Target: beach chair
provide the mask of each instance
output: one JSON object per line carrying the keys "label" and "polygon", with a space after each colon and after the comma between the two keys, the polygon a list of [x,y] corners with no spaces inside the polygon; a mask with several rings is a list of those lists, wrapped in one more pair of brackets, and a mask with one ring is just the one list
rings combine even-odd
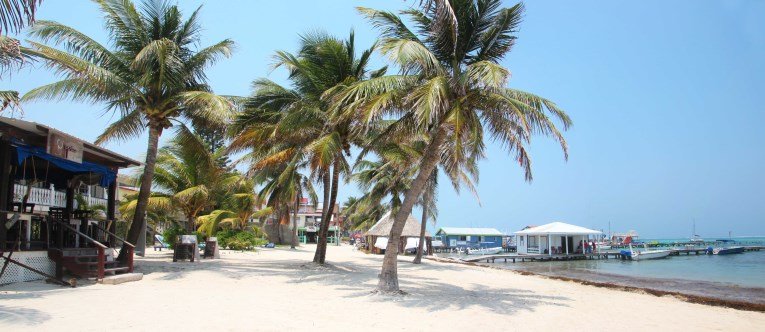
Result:
{"label": "beach chair", "polygon": [[162,251],[163,248],[166,249],[170,247],[164,242],[164,239],[162,235],[155,235],[155,240],[158,244],[155,243],[154,247],[153,245],[154,251],[160,250],[158,251]]}

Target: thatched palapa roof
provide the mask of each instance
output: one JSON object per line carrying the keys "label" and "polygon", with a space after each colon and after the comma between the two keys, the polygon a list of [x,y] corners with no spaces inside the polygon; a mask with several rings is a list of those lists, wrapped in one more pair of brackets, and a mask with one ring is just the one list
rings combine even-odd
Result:
{"label": "thatched palapa roof", "polygon": [[[388,237],[392,228],[394,219],[390,211],[389,211],[363,235],[368,236],[381,236]],[[416,219],[410,214],[407,219],[402,234],[403,237],[419,237],[420,234],[421,222]],[[431,237],[431,235],[426,231],[425,237]]]}

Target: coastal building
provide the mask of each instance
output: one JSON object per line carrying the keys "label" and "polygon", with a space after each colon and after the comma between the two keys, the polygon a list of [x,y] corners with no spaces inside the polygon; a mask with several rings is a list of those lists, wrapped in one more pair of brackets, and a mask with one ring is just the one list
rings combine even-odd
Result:
{"label": "coastal building", "polygon": [[[317,243],[319,228],[321,224],[323,212],[322,206],[322,202],[313,203],[308,198],[303,198],[300,202],[297,214],[297,221],[298,239],[300,243]],[[288,221],[286,218],[282,224],[273,216],[267,219],[265,223],[264,228],[270,240],[276,243],[291,243],[292,239],[292,227],[295,216],[291,212]],[[339,204],[336,204],[331,217],[328,232],[328,243],[338,245],[340,242],[342,219]]]}
{"label": "coastal building", "polygon": [[[62,278],[65,270],[80,277],[94,277],[101,279],[108,274],[132,271],[133,247],[128,245],[127,262],[115,262],[116,249],[124,241],[116,236],[116,220],[117,174],[119,169],[141,165],[137,161],[84,141],[50,127],[29,121],[0,117],[0,216],[0,252],[12,252],[12,260],[5,256],[2,263],[9,263],[0,280],[0,284],[14,282],[44,279],[54,275],[58,279]],[[103,206],[105,211],[102,216],[94,210],[95,205]]]}
{"label": "coastal building", "polygon": [[[389,211],[379,220],[364,234],[370,251],[375,254],[383,254],[387,246],[390,232],[392,228],[394,219]],[[399,253],[405,253],[405,251],[418,248],[421,225],[421,223],[410,214],[407,219],[400,238]],[[425,237],[425,242],[424,246],[426,254],[432,254],[432,237],[426,230]]]}
{"label": "coastal building", "polygon": [[435,238],[441,241],[444,247],[449,249],[454,248],[499,247],[503,246],[503,233],[494,228],[469,228],[447,227],[442,227],[435,233]]}
{"label": "coastal building", "polygon": [[592,237],[600,236],[603,232],[561,222],[554,222],[548,224],[524,229],[515,233],[517,250],[518,254],[538,254],[557,255],[582,254],[583,250],[582,243],[587,241]]}

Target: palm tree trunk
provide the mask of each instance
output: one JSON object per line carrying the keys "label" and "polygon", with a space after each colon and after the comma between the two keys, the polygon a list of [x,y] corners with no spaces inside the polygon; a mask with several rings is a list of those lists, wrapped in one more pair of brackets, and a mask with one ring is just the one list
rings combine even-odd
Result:
{"label": "palm tree trunk", "polygon": [[186,229],[187,234],[192,234],[194,231],[195,221],[194,223],[195,216],[193,215],[188,215],[186,216],[187,220]]}
{"label": "palm tree trunk", "polygon": [[277,239],[276,244],[282,244],[282,225],[281,223],[283,214],[283,210],[279,209],[277,213],[277,217],[275,221],[275,224],[277,232]]}
{"label": "palm tree trunk", "polygon": [[378,283],[377,290],[384,293],[393,292],[399,292],[399,287],[397,273],[397,258],[401,235],[407,218],[411,212],[413,207],[423,192],[431,174],[435,169],[440,159],[440,148],[446,138],[446,132],[443,127],[438,129],[432,140],[428,145],[421,161],[419,171],[411,186],[405,194],[404,201],[396,213],[389,238]]}
{"label": "palm tree trunk", "polygon": [[413,261],[414,264],[420,264],[422,259],[425,237],[426,228],[427,224],[427,213],[429,200],[429,196],[427,190],[423,195],[423,206],[421,226],[418,246],[416,255]]}
{"label": "palm tree trunk", "polygon": [[322,222],[320,227],[317,248],[313,261],[314,262],[320,264],[324,264],[326,259],[327,241],[328,231],[337,196],[339,180],[339,166],[336,162],[333,167],[332,174],[331,190],[330,191],[329,204],[327,204],[327,209],[323,214]]}
{"label": "palm tree trunk", "polygon": [[[150,196],[158,148],[158,141],[164,128],[160,125],[155,123],[149,123],[149,136],[144,169],[141,184],[132,223],[127,235],[127,241],[132,243],[145,252],[145,244],[141,244],[137,243],[141,233],[146,231],[146,222],[145,217],[148,201]],[[118,258],[121,262],[126,262],[127,258],[126,254],[127,248],[124,243]]]}
{"label": "palm tree trunk", "polygon": [[292,229],[293,233],[292,232],[293,237],[292,238],[291,249],[296,249],[298,241],[297,239],[298,235],[297,222],[297,217],[300,204],[300,199],[301,199],[300,195],[297,195],[294,209],[293,214]]}

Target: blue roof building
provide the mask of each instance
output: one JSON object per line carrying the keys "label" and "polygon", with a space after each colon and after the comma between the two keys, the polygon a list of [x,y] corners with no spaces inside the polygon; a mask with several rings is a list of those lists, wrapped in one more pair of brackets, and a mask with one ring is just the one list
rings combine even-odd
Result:
{"label": "blue roof building", "polygon": [[445,248],[461,248],[468,247],[472,248],[479,247],[483,248],[492,247],[501,247],[503,244],[503,234],[498,230],[494,228],[469,228],[447,227],[441,227],[436,233],[434,239],[440,240]]}

